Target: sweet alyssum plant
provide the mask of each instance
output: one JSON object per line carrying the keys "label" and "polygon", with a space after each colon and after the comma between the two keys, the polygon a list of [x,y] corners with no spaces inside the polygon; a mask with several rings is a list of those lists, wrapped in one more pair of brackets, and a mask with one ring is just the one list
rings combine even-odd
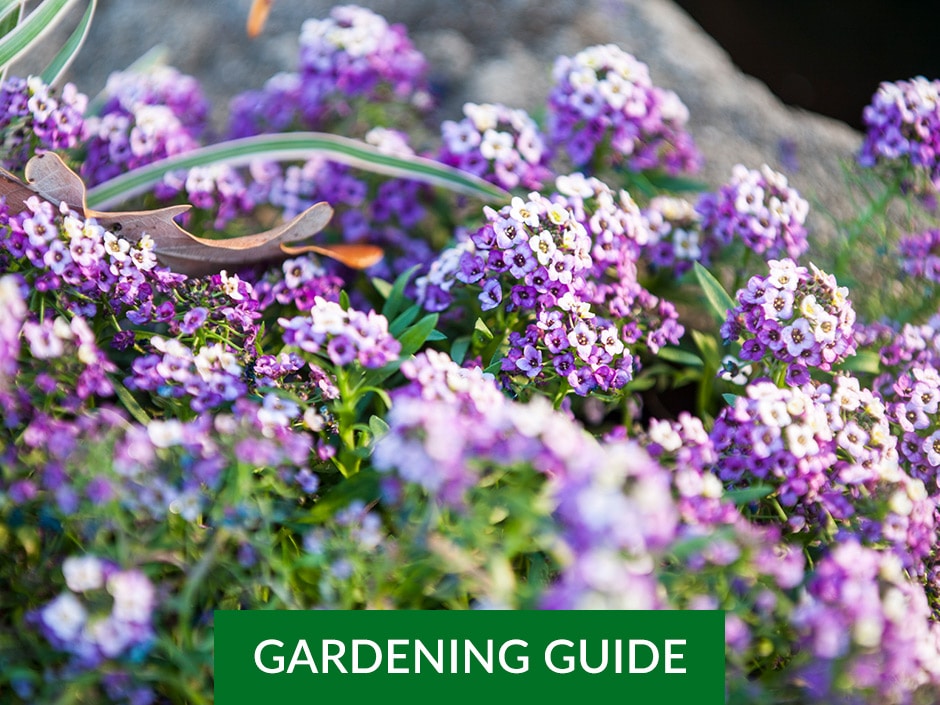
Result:
{"label": "sweet alyssum plant", "polygon": [[[212,700],[212,612],[216,609],[404,608],[725,609],[729,703],[934,703],[940,695],[940,573],[937,561],[940,374],[936,281],[940,83],[921,78],[882,85],[865,113],[866,141],[846,172],[860,198],[859,218],[841,224],[839,243],[822,243],[807,225],[808,203],[771,165],[739,165],[715,192],[688,190],[700,159],[680,97],[655,85],[645,64],[614,46],[595,46],[556,62],[543,125],[513,106],[469,103],[435,132],[425,61],[402,28],[359,6],[343,6],[302,26],[297,67],[232,100],[224,141],[207,142],[209,106],[197,81],[165,65],[116,73],[95,101],[58,79],[88,29],[94,1],[79,27],[43,75],[4,78],[0,90],[4,198],[0,213],[0,695],[4,702],[208,703]],[[311,243],[327,254],[379,246],[384,258],[363,272],[300,246],[224,268],[211,260],[212,244],[269,230],[325,200],[335,215]],[[208,274],[180,266],[167,242],[119,214],[181,205],[181,226],[205,240]],[[83,180],[80,197],[19,183],[30,158],[54,150]],[[9,2],[0,60],[5,65],[57,16],[54,2],[23,18]],[[890,286],[853,288],[875,263]]]}

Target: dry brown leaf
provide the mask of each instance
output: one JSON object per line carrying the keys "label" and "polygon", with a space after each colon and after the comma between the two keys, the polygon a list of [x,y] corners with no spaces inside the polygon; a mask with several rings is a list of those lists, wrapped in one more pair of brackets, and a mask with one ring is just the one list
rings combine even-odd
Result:
{"label": "dry brown leaf", "polygon": [[28,183],[24,183],[8,172],[0,172],[0,191],[12,213],[23,211],[27,198],[37,195],[57,206],[64,202],[72,209],[94,219],[102,226],[128,240],[138,242],[146,233],[155,242],[154,252],[160,262],[178,272],[193,276],[215,273],[223,269],[236,269],[308,252],[315,252],[355,268],[365,268],[379,261],[384,254],[380,247],[364,244],[319,245],[300,242],[324,229],[332,216],[332,208],[325,202],[316,204],[288,222],[265,232],[224,239],[209,239],[195,236],[178,225],[174,218],[190,209],[189,205],[172,206],[155,210],[115,212],[96,211],[86,206],[84,182],[56,154],[49,152],[33,157],[26,165],[25,174]]}

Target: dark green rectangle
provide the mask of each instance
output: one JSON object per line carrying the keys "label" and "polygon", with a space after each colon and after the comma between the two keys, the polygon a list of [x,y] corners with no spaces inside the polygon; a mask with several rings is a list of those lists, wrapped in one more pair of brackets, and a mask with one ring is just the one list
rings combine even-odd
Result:
{"label": "dark green rectangle", "polygon": [[[588,696],[617,696],[618,702],[651,703],[693,702],[697,705],[724,704],[724,613],[716,611],[219,611],[215,612],[215,705],[268,702],[290,705],[318,702],[358,702],[429,703],[444,699],[450,704],[478,704],[486,699],[552,702]],[[586,668],[597,671],[602,665],[606,639],[607,668],[591,674],[581,664],[581,643],[585,644]],[[373,672],[354,672],[353,656],[357,654],[359,670],[368,670],[381,660]],[[652,663],[654,648],[658,655],[658,666],[642,674]],[[337,659],[324,661],[324,646],[328,655],[344,652]],[[635,656],[631,673],[631,639]],[[267,673],[261,667],[282,672]]]}

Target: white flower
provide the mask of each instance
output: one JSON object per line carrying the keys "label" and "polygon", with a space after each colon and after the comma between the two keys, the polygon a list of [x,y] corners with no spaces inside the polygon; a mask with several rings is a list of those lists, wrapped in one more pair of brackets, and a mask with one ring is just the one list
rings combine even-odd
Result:
{"label": "white flower", "polygon": [[819,446],[813,436],[812,431],[808,426],[801,424],[792,424],[786,428],[786,432],[789,450],[795,457],[800,458],[816,455],[819,451]]}
{"label": "white flower", "polygon": [[299,406],[294,402],[280,397],[273,393],[268,393],[264,398],[262,408],[258,410],[257,415],[258,420],[265,426],[284,427],[289,426],[292,418],[296,418],[300,412]]}
{"label": "white flower", "polygon": [[43,623],[60,639],[67,642],[73,639],[79,635],[87,619],[87,611],[74,594],[66,592],[60,595],[42,609],[41,615]]}
{"label": "white flower", "polygon": [[509,216],[515,220],[523,223],[533,228],[539,227],[539,218],[537,208],[537,204],[525,201],[521,198],[516,196],[511,199]]}
{"label": "white flower", "polygon": [[62,569],[68,588],[74,592],[84,592],[90,590],[100,589],[104,584],[103,564],[101,560],[95,556],[88,555],[79,557],[69,557],[63,562]]}
{"label": "white flower", "polygon": [[182,442],[184,431],[182,423],[176,419],[168,420],[151,420],[147,426],[147,431],[150,441],[155,447],[162,448],[168,448],[179,444]]}
{"label": "white flower", "polygon": [[155,596],[155,591],[152,584],[143,574],[136,571],[125,571],[115,573],[108,578],[107,588],[114,600],[112,614],[119,619],[134,623],[144,623],[149,621],[153,608]]}
{"label": "white flower", "polygon": [[510,159],[511,155],[515,153],[513,146],[513,136],[509,133],[489,129],[484,132],[482,141],[480,145],[480,153],[485,159],[498,162],[504,162]]}
{"label": "white flower", "polygon": [[557,249],[552,235],[548,231],[544,230],[537,235],[533,235],[529,240],[529,245],[541,265],[546,266],[550,264]]}
{"label": "white flower", "polygon": [[478,131],[482,133],[495,129],[498,123],[499,116],[496,107],[491,104],[482,104],[466,103],[463,107],[464,114],[471,120]]}
{"label": "white flower", "polygon": [[652,442],[659,445],[667,452],[673,452],[679,449],[682,445],[682,440],[680,434],[674,429],[669,421],[653,419],[650,422],[649,433],[649,437]]}
{"label": "white flower", "polygon": [[222,290],[231,298],[236,301],[240,301],[244,299],[244,297],[239,291],[239,286],[240,280],[237,275],[228,276],[226,270],[222,270],[220,273]]}

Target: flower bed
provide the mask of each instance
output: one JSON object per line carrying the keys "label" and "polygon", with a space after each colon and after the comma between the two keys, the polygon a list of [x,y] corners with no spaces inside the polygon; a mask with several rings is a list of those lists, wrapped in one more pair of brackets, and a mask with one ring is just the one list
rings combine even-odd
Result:
{"label": "flower bed", "polygon": [[822,243],[806,226],[809,202],[768,165],[740,165],[714,193],[693,179],[702,159],[687,128],[694,120],[677,95],[658,87],[642,61],[609,44],[557,59],[543,124],[513,106],[467,103],[462,118],[435,126],[427,66],[404,29],[363,8],[344,6],[302,25],[297,69],[233,99],[225,141],[207,129],[208,104],[197,81],[166,66],[115,74],[93,102],[54,72],[0,84],[3,184],[0,226],[0,698],[5,702],[203,703],[212,701],[212,612],[217,609],[724,609],[728,700],[733,703],[935,703],[940,695],[940,482],[937,158],[940,83],[921,78],[882,85],[865,112],[867,139],[844,171],[861,197],[857,218],[838,223],[839,240]]}

